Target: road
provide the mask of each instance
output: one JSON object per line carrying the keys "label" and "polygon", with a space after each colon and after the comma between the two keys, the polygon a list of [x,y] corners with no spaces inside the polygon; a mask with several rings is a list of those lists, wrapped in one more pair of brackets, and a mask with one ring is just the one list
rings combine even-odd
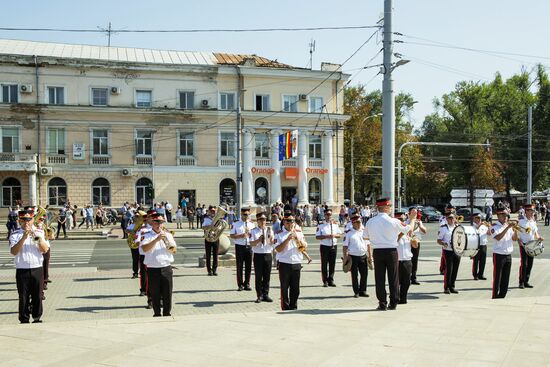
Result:
{"label": "road", "polygon": [[[100,270],[110,270],[130,268],[131,264],[130,252],[125,240],[117,239],[107,240],[86,240],[56,241],[52,245],[51,267],[96,267]],[[204,254],[202,238],[177,238],[179,249],[175,257],[175,265],[180,264],[190,265],[198,264],[198,258]],[[434,223],[427,224],[428,233],[424,237],[421,244],[421,257],[436,257],[440,255],[442,249],[436,243],[438,224]],[[3,246],[0,252],[0,269],[6,269],[13,268],[13,258],[10,254],[8,246]],[[319,260],[319,246],[313,235],[307,235],[306,239],[310,246],[308,253],[315,259]],[[550,238],[550,227],[545,227],[539,222],[539,229],[544,238]],[[546,251],[538,258],[550,258],[550,251]],[[519,251],[515,249],[513,256],[519,258]],[[491,246],[489,246],[487,255],[491,255]]]}

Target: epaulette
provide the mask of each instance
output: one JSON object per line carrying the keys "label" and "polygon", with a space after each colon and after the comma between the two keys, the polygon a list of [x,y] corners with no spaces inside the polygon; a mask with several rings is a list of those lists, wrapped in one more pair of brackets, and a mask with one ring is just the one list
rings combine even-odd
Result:
{"label": "epaulette", "polygon": [[446,224],[444,224],[440,226],[440,228],[443,227],[448,227],[448,225]]}

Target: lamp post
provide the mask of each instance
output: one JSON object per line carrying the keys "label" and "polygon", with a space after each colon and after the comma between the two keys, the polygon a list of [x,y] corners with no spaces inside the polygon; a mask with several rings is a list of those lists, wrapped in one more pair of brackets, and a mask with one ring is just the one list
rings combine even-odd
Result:
{"label": "lamp post", "polygon": [[401,145],[398,151],[398,197],[398,210],[401,210],[402,204],[402,190],[401,186],[402,176],[402,150],[407,146],[413,145],[436,146],[453,146],[457,147],[470,146],[482,146],[486,148],[490,147],[490,142],[489,144],[488,139],[486,143],[461,143],[439,142],[406,142]]}

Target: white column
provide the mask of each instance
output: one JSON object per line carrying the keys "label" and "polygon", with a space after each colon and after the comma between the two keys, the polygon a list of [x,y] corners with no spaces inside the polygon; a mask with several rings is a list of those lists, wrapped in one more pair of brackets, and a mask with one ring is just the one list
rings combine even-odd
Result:
{"label": "white column", "polygon": [[323,201],[329,206],[334,206],[334,185],[333,174],[334,170],[333,145],[333,130],[328,130],[324,132],[322,148],[323,156],[323,168],[328,170],[328,172],[324,174],[323,186],[322,189],[323,197]]}
{"label": "white column", "polygon": [[271,164],[274,171],[271,176],[271,184],[269,188],[270,194],[271,204],[282,201],[281,176],[281,163],[279,160],[279,136],[283,132],[280,130],[271,130]]}
{"label": "white column", "polygon": [[34,206],[38,205],[37,200],[37,176],[36,172],[31,171],[30,173],[29,171],[29,205]]}
{"label": "white column", "polygon": [[306,170],[308,166],[308,138],[307,136],[308,132],[303,130],[299,130],[298,153],[298,200],[299,198],[298,205],[304,205],[309,204],[308,199],[309,199],[308,186],[308,176]]}
{"label": "white column", "polygon": [[243,169],[242,173],[243,181],[242,191],[243,193],[243,205],[248,206],[254,206],[254,185],[253,176],[251,170],[253,163],[253,152],[254,148],[253,143],[253,135],[254,129],[243,129],[243,161],[242,159]]}

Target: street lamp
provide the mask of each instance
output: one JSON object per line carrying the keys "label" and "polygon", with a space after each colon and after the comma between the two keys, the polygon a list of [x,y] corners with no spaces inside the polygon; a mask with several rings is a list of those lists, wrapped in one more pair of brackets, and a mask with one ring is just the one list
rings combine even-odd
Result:
{"label": "street lamp", "polygon": [[[354,163],[354,135],[352,131],[351,138],[351,152],[350,150],[351,160],[350,164],[351,166],[351,176],[350,195],[350,205],[354,205],[354,184],[355,180]],[[364,118],[361,122],[361,124],[367,121],[368,119],[381,116],[383,115],[382,113],[378,113],[376,114],[370,115]]]}

